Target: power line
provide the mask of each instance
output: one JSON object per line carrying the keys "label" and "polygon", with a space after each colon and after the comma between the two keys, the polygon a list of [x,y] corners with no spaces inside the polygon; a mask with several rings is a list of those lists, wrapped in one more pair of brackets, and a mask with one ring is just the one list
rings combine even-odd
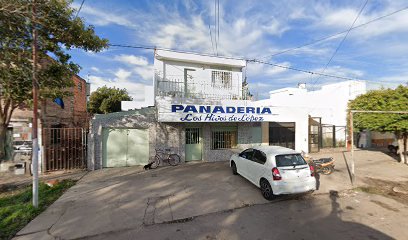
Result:
{"label": "power line", "polygon": [[[266,59],[275,56],[283,54],[289,52],[308,46],[313,45],[315,44],[334,37],[341,35],[348,32],[348,30],[347,30],[340,32],[321,38],[299,46],[281,51],[261,58],[262,59]],[[404,11],[408,9],[408,6],[390,13],[379,17],[362,24],[355,26],[352,28],[350,29],[352,30],[365,26],[369,24],[383,19],[400,12]]]}
{"label": "power line", "polygon": [[217,57],[218,55],[218,48],[217,33],[216,35],[217,31],[217,3],[216,5],[217,1],[218,0],[214,0],[214,23],[215,37],[216,53]]}
{"label": "power line", "polygon": [[82,2],[76,14],[75,18],[77,18],[79,13],[80,12],[85,1],[86,0],[82,0]]}
{"label": "power line", "polygon": [[208,25],[210,34],[211,42],[213,53],[215,55],[214,47],[212,33],[210,25],[209,26]]}
{"label": "power line", "polygon": [[[391,84],[399,84],[385,81],[381,81],[367,80],[341,76],[322,73],[293,67],[281,65],[257,59],[248,59],[236,57],[224,56],[216,56],[218,57],[227,59],[240,60],[244,60],[244,61],[256,63],[268,65],[285,69],[304,73],[314,75],[319,75],[327,77],[345,80],[362,81],[370,82],[380,84],[380,83]],[[110,46],[116,47],[131,48],[138,49],[155,50],[155,49],[174,52],[192,54],[202,56],[207,56],[214,57],[214,55],[207,54],[195,52],[177,50],[152,46],[140,46],[142,45],[137,46],[118,44],[107,44]]]}
{"label": "power line", "polygon": [[288,66],[281,65],[273,63],[263,61],[255,59],[250,59],[252,60],[248,60],[248,62],[251,62],[264,64],[273,66],[286,69],[295,71],[300,72],[307,73],[307,74],[323,76],[328,77],[341,79],[346,80],[359,80],[359,79],[347,77],[340,76],[322,73],[321,72],[317,72],[301,69]]}
{"label": "power line", "polygon": [[313,71],[287,66],[277,64],[256,59],[249,59],[246,61],[251,62],[258,63],[268,65],[285,69],[304,73],[308,74],[321,76],[339,79],[344,80],[359,81],[363,81],[373,83],[382,84],[380,83],[387,84],[402,84],[397,82],[393,83],[394,82],[380,81],[370,80],[347,77],[335,75],[319,72]]}
{"label": "power line", "polygon": [[[136,46],[132,45],[118,44],[108,44],[108,46],[115,47],[129,48],[142,49],[153,50],[157,48],[153,46],[140,46],[142,45]],[[163,50],[165,50],[164,48]]]}
{"label": "power line", "polygon": [[[348,30],[346,34],[343,38],[341,42],[339,44],[334,52],[325,66],[322,72],[324,73],[329,65],[332,61],[335,56],[345,40],[353,27],[355,23],[359,17],[366,6],[368,2],[368,0],[366,0],[364,4],[358,13],[349,29]],[[313,87],[316,84],[319,79],[320,78],[316,78],[312,85]]]}
{"label": "power line", "polygon": [[[218,22],[218,29],[217,33],[218,35],[217,40],[218,38],[218,44],[220,42],[219,35],[219,28],[220,24],[219,13],[220,15],[219,10],[219,0],[217,0],[217,7],[218,19],[217,24]],[[217,50],[217,54],[218,56],[218,52]]]}

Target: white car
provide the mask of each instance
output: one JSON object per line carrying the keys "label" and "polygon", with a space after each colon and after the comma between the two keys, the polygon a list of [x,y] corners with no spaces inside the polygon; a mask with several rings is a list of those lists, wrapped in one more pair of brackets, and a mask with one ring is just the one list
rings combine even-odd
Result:
{"label": "white car", "polygon": [[314,171],[313,166],[309,166],[299,152],[287,148],[276,146],[258,146],[260,147],[249,148],[238,154],[232,155],[230,159],[230,166],[234,175],[239,174],[247,179],[261,189],[262,195],[269,200],[273,199],[275,195],[300,193],[309,192],[316,190],[316,180],[314,176]]}

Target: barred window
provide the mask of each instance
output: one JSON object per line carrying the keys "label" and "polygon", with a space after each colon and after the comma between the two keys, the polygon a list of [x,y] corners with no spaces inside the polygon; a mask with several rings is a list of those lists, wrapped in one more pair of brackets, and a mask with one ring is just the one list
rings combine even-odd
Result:
{"label": "barred window", "polygon": [[221,71],[212,71],[212,87],[228,89],[232,89],[232,74],[231,72]]}
{"label": "barred window", "polygon": [[212,131],[212,136],[211,149],[227,149],[236,148],[237,146],[237,132],[236,128],[234,129],[216,130]]}

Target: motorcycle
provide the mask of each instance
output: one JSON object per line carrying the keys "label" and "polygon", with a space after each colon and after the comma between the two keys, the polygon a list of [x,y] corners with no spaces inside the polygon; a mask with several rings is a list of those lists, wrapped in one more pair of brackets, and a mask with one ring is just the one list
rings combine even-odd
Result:
{"label": "motorcycle", "polygon": [[311,160],[310,164],[311,163],[313,165],[316,172],[317,173],[321,173],[325,175],[328,175],[334,172],[334,164],[335,160],[334,159],[330,157],[331,158],[322,158],[315,160]]}

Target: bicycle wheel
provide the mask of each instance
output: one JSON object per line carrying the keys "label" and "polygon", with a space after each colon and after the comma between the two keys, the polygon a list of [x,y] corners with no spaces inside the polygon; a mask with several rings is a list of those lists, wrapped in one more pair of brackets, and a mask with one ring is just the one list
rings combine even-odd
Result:
{"label": "bicycle wheel", "polygon": [[160,164],[160,157],[156,155],[154,161],[152,163],[151,168],[153,169],[157,168]]}
{"label": "bicycle wheel", "polygon": [[175,166],[179,164],[180,162],[180,157],[176,154],[172,154],[170,155],[168,161],[169,159],[169,164],[173,166]]}

